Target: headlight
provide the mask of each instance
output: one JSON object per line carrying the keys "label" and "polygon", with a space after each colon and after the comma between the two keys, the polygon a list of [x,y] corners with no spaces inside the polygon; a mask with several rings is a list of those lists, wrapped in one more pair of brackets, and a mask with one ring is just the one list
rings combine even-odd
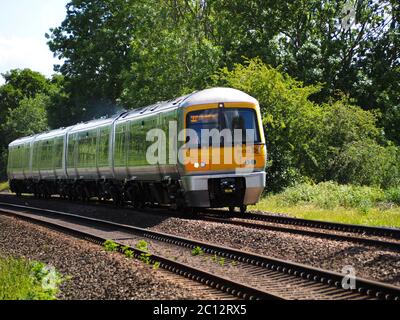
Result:
{"label": "headlight", "polygon": [[196,169],[203,168],[207,167],[206,166],[206,163],[204,162],[200,162],[202,163],[195,163],[194,166]]}

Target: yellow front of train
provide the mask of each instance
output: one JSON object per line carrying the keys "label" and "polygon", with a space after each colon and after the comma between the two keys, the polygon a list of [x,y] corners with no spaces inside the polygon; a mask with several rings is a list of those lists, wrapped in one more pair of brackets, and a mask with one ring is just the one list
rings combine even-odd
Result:
{"label": "yellow front of train", "polygon": [[200,92],[186,102],[183,115],[184,127],[186,131],[186,144],[184,148],[184,173],[182,177],[182,181],[185,194],[186,205],[191,207],[208,208],[238,207],[244,211],[248,205],[257,204],[265,188],[266,182],[265,166],[267,157],[266,143],[258,100],[240,91],[227,88],[216,88]]}

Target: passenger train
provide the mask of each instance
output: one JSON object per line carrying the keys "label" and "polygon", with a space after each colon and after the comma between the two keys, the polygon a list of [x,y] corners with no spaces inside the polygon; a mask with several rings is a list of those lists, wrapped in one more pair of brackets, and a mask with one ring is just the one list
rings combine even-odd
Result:
{"label": "passenger train", "polygon": [[[230,208],[233,212],[237,207],[244,213],[248,206],[258,202],[266,184],[265,166],[267,154],[261,115],[258,101],[244,92],[229,88],[211,88],[169,101],[121,113],[110,118],[103,118],[16,140],[9,145],[8,174],[11,190],[18,195],[33,194],[37,197],[47,198],[56,195],[73,200],[86,200],[91,198],[112,199],[117,205],[129,201],[136,207],[156,204],[170,207],[179,210],[205,208]],[[238,129],[250,132],[251,139],[245,138],[241,143],[228,142],[229,137],[221,135],[217,145],[213,137],[204,138],[201,132],[207,129],[221,132],[228,129],[234,132]],[[167,161],[149,161],[149,151],[156,139],[149,139],[149,132],[159,128],[164,134],[165,146],[153,154],[159,156],[162,149],[166,156],[160,157]],[[191,138],[189,132],[198,133],[197,138]]]}

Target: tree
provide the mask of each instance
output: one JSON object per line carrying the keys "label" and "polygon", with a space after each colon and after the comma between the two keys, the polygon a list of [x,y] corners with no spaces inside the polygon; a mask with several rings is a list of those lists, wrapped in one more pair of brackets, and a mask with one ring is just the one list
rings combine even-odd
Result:
{"label": "tree", "polygon": [[122,92],[122,83],[121,72],[130,68],[129,51],[135,29],[146,18],[140,14],[141,8],[146,6],[147,1],[127,0],[72,0],[67,6],[67,15],[61,26],[51,29],[47,35],[49,47],[59,59],[65,59],[64,64],[56,66],[56,70],[61,72],[65,77],[68,83],[69,91],[74,104],[83,111],[90,105],[94,105],[98,101],[113,104]]}
{"label": "tree", "polygon": [[5,121],[0,126],[0,131],[3,145],[0,145],[0,178],[4,180],[6,172],[6,163],[8,151],[7,147],[10,142],[19,138],[32,135],[47,130],[47,113],[46,109],[49,102],[49,97],[43,94],[38,94],[33,98],[27,97],[22,99],[19,103],[19,106],[9,111]]}
{"label": "tree", "polygon": [[260,59],[247,60],[244,65],[236,64],[233,70],[223,69],[214,77],[215,85],[224,85],[242,90],[259,99],[264,124],[269,160],[267,171],[268,190],[276,191],[300,181],[311,171],[316,171],[318,164],[314,153],[310,146],[320,130],[318,124],[321,123],[323,114],[320,106],[310,101],[309,97],[321,89],[317,86],[305,86],[300,82],[263,63]]}
{"label": "tree", "polygon": [[204,27],[203,21],[209,8],[196,2],[178,1],[165,1],[166,7],[148,9],[146,23],[135,31],[135,40],[131,43],[130,53],[132,62],[129,69],[124,74],[124,90],[121,96],[121,103],[130,108],[144,106],[155,102],[172,98],[204,88],[210,80],[210,76],[219,68],[222,54],[220,47],[214,44],[209,38],[209,33]]}
{"label": "tree", "polygon": [[5,122],[1,125],[0,129],[3,133],[6,140],[10,142],[19,138],[32,135],[38,133],[40,133],[48,129],[47,118],[47,107],[50,101],[49,97],[43,94],[39,94],[32,98],[24,98],[20,103],[18,107],[12,110],[8,115]]}
{"label": "tree", "polygon": [[50,90],[50,83],[43,75],[38,72],[33,71],[29,69],[15,69],[3,74],[6,83],[0,87],[0,123],[4,123],[8,112],[18,107],[21,101],[26,98],[34,98],[37,94],[46,93]]}
{"label": "tree", "polygon": [[244,65],[236,64],[232,71],[226,68],[217,73],[214,79],[216,85],[227,85],[244,91],[258,98],[263,116],[269,160],[267,171],[268,191],[277,191],[301,181],[312,181],[317,182],[333,180],[343,183],[374,184],[387,187],[400,182],[400,167],[398,163],[399,148],[392,145],[387,141],[382,131],[377,125],[378,117],[374,112],[364,110],[358,106],[354,105],[354,101],[343,95],[339,100],[321,104],[314,103],[310,98],[320,90],[320,86],[307,86],[280,71],[265,64],[259,59],[248,60]]}
{"label": "tree", "polygon": [[204,87],[209,77],[219,66],[220,49],[208,37],[211,33],[207,28],[211,9],[207,1],[178,1],[164,0],[160,1],[116,0],[73,0],[67,6],[67,15],[65,21],[48,35],[50,49],[61,59],[66,59],[63,65],[56,68],[65,76],[71,101],[76,110],[81,110],[81,118],[87,120],[94,112],[89,111],[100,105],[112,108],[122,102],[129,107],[136,107],[173,97],[192,90]]}
{"label": "tree", "polygon": [[14,140],[23,136],[38,132],[47,127],[47,108],[49,104],[49,96],[53,93],[57,91],[56,84],[47,79],[41,73],[26,69],[22,70],[16,69],[10,71],[3,75],[6,81],[4,85],[0,87],[0,178],[5,178],[6,157],[8,144]]}

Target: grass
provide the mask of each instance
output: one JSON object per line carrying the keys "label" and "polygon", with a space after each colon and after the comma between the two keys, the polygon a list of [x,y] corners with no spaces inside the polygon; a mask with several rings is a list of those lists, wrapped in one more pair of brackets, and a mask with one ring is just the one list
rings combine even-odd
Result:
{"label": "grass", "polygon": [[105,251],[110,252],[114,252],[118,251],[119,247],[119,245],[113,241],[112,240],[108,240],[103,244],[103,248],[104,246]]}
{"label": "grass", "polygon": [[267,196],[258,204],[250,209],[270,212],[283,213],[300,218],[362,225],[375,226],[400,227],[400,188],[394,188],[387,190],[383,190],[379,188],[359,186],[341,185],[331,182],[326,182],[317,185],[303,184],[290,188],[279,194]]}
{"label": "grass", "polygon": [[0,300],[55,300],[56,296],[59,291],[59,287],[63,280],[60,274],[59,274],[54,270],[47,268],[45,264],[38,262],[33,262],[22,259],[0,257]]}
{"label": "grass", "polygon": [[8,191],[9,190],[9,186],[8,182],[0,182],[0,192]]}

